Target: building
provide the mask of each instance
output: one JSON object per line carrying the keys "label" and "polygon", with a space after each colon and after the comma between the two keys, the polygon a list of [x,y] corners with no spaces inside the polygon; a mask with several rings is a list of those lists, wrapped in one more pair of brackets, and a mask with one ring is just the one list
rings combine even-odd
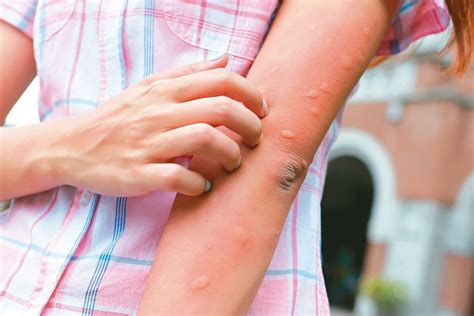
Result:
{"label": "building", "polygon": [[323,266],[329,298],[333,306],[353,310],[354,315],[375,316],[374,305],[356,292],[360,279],[376,276],[401,282],[407,290],[408,303],[402,314],[408,315],[447,316],[474,315],[473,299],[474,291],[474,68],[463,78],[456,78],[440,71],[449,61],[449,57],[441,58],[436,54],[445,43],[447,34],[428,38],[407,54],[367,72],[361,80],[359,90],[346,106],[342,131],[332,151],[323,200],[322,222]]}

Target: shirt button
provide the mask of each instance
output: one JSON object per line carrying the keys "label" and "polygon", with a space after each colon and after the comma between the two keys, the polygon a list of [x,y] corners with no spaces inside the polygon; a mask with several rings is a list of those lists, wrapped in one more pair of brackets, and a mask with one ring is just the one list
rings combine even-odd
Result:
{"label": "shirt button", "polygon": [[86,192],[83,192],[81,197],[80,200],[80,204],[81,206],[85,206],[90,202],[92,195],[89,191],[84,191]]}

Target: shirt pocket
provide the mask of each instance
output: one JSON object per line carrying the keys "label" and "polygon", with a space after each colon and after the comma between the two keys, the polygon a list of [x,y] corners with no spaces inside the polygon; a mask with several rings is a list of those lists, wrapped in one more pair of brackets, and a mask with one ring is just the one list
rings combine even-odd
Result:
{"label": "shirt pocket", "polygon": [[46,42],[52,38],[62,30],[67,23],[71,20],[75,10],[76,0],[67,0],[63,1],[59,0],[44,0],[41,9],[41,13],[40,26],[42,33],[42,41]]}
{"label": "shirt pocket", "polygon": [[227,1],[209,0],[202,4],[198,2],[186,0],[166,0],[162,5],[165,19],[171,31],[178,37],[191,45],[211,51],[221,53],[225,52],[238,57],[253,60],[257,54],[268,28],[273,13],[277,4],[277,0],[258,1],[250,0],[225,0]]}

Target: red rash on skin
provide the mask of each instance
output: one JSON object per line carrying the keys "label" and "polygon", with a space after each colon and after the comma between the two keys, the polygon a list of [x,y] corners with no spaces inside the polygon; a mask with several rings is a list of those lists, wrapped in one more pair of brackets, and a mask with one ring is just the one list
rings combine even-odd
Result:
{"label": "red rash on skin", "polygon": [[316,106],[311,106],[309,109],[311,113],[315,116],[319,115],[319,108]]}
{"label": "red rash on skin", "polygon": [[341,55],[341,64],[344,69],[351,69],[353,66],[353,62],[351,57],[347,55],[343,55],[342,57]]}
{"label": "red rash on skin", "polygon": [[308,98],[313,99],[317,99],[319,96],[319,92],[313,89],[312,89],[308,91],[307,96]]}
{"label": "red rash on skin", "polygon": [[328,94],[331,94],[332,93],[330,89],[329,88],[329,84],[326,82],[322,82],[319,88],[322,91]]}
{"label": "red rash on skin", "polygon": [[201,290],[207,287],[208,287],[210,282],[209,277],[205,276],[200,276],[193,280],[193,281],[191,285],[191,289],[194,290]]}
{"label": "red rash on skin", "polygon": [[308,168],[308,162],[304,159],[303,158],[301,163],[305,170],[306,169]]}
{"label": "red rash on skin", "polygon": [[[192,198],[178,195],[160,243],[155,261],[148,278],[148,284],[143,298],[141,311],[150,314],[165,313],[173,308],[183,314],[190,314],[189,310],[204,313],[245,315],[257,291],[271,260],[289,209],[304,178],[305,167],[313,158],[315,153],[334,118],[379,46],[396,10],[398,2],[393,4],[388,0],[366,0],[365,5],[349,5],[344,1],[296,1],[289,0],[284,2],[261,50],[247,77],[259,86],[265,86],[265,96],[270,108],[269,115],[262,120],[264,138],[262,143],[251,151],[242,147],[242,166],[230,175],[223,172],[215,177],[213,191],[204,197]],[[194,276],[208,273],[216,280],[206,291],[194,292],[207,294],[189,296],[189,280]],[[284,191],[279,186],[279,182],[289,163],[301,168],[300,176]],[[251,247],[241,248],[229,228],[237,226],[245,227],[252,232]],[[339,60],[334,58],[335,52],[344,52],[358,60],[358,54],[364,58],[360,63],[356,62],[350,72],[342,68]],[[317,104],[312,105],[306,93],[326,81],[331,93],[320,93]],[[303,41],[294,35],[297,25],[304,25],[305,30],[313,28],[311,40]],[[367,19],[373,20],[372,32],[367,40],[360,41],[361,28],[367,25]],[[209,170],[209,162],[193,160],[191,166],[195,171]],[[291,141],[282,141],[282,126],[299,136]],[[218,250],[210,254],[204,250],[211,241]],[[282,84],[291,82],[291,88],[282,89]],[[328,29],[339,36],[328,36]],[[269,76],[269,71],[276,68],[275,73]],[[203,257],[201,251],[209,255]]]}
{"label": "red rash on skin", "polygon": [[292,131],[288,130],[283,130],[281,133],[281,135],[285,138],[289,139],[293,139],[295,136],[295,135]]}
{"label": "red rash on skin", "polygon": [[248,228],[241,226],[238,226],[231,228],[233,236],[237,244],[243,247],[246,247],[249,243],[251,239],[251,233],[248,229]]}

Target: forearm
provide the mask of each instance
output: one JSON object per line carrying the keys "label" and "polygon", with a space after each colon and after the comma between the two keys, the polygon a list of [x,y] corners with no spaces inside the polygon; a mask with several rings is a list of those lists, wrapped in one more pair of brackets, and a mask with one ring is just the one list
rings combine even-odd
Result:
{"label": "forearm", "polygon": [[[325,2],[289,1],[283,6],[268,38],[248,76],[262,88],[271,108],[270,113],[263,122],[264,140],[258,148],[246,154],[242,168],[231,176],[217,175],[213,192],[207,196],[198,198],[178,197],[174,206],[158,250],[142,303],[141,312],[160,314],[174,313],[187,314],[199,313],[212,314],[244,314],[251,303],[271,259],[289,208],[304,178],[307,168],[333,119],[375,52],[388,26],[395,5],[388,7],[380,1],[372,0],[362,3],[364,7],[354,10],[354,6],[345,6],[346,2]],[[303,44],[294,33],[304,24],[309,40]],[[363,32],[367,26],[372,32]],[[338,34],[332,38],[327,34]],[[369,22],[366,17],[373,17]]]}
{"label": "forearm", "polygon": [[[35,126],[22,128],[6,128],[0,127],[0,201],[23,195],[48,189],[44,176],[39,170],[30,153],[41,140],[42,129]],[[36,75],[36,69],[34,57],[32,40],[7,23],[0,21],[0,126],[2,126],[7,115],[17,100]]]}
{"label": "forearm", "polygon": [[65,133],[67,124],[57,121],[53,122],[42,123],[30,126],[13,128],[1,127],[0,130],[0,200],[4,200],[35,193],[47,190],[60,184],[59,178],[55,177],[53,158],[53,148],[55,141],[58,137],[59,132]]}
{"label": "forearm", "polygon": [[13,27],[0,20],[0,112],[0,126],[2,125],[9,111],[36,75],[36,70],[32,40]]}

